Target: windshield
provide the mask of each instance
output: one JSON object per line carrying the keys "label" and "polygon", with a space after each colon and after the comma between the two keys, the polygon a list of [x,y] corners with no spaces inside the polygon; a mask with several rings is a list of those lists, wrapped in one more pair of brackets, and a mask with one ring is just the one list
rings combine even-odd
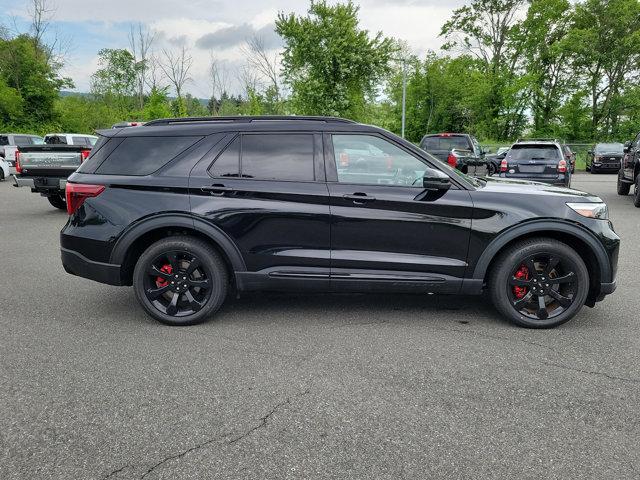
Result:
{"label": "windshield", "polygon": [[34,145],[41,145],[45,144],[43,138],[39,137],[32,137],[32,141]]}
{"label": "windshield", "polygon": [[453,149],[471,149],[468,141],[466,137],[458,136],[431,136],[424,139],[422,143],[422,149],[429,151],[444,150],[449,151]]}
{"label": "windshield", "polygon": [[598,153],[610,153],[623,154],[623,144],[619,143],[604,143],[602,144],[597,144],[594,150]]}

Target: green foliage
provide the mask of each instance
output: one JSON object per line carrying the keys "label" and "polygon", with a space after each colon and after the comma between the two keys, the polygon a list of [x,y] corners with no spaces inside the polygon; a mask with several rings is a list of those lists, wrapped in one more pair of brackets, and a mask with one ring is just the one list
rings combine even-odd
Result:
{"label": "green foliage", "polygon": [[91,92],[105,104],[118,112],[124,117],[135,105],[136,84],[137,74],[140,66],[129,51],[125,49],[103,49],[98,52],[100,68],[91,76]]}
{"label": "green foliage", "polygon": [[71,95],[60,98],[56,103],[56,110],[58,114],[59,121],[57,130],[68,132],[91,134],[97,129],[106,128],[121,120],[118,112],[112,109],[105,103],[97,99],[87,96],[75,96]]}
{"label": "green foliage", "polygon": [[37,128],[38,125],[53,123],[56,119],[54,104],[60,88],[72,85],[69,79],[59,77],[57,71],[58,65],[50,61],[45,51],[34,42],[32,38],[27,35],[20,35],[11,39],[0,38],[0,123],[13,126],[19,129]]}
{"label": "green foliage", "polygon": [[169,118],[172,114],[168,99],[167,87],[161,88],[153,87],[146,101],[142,114],[142,119],[146,121],[162,118]]}
{"label": "green foliage", "polygon": [[311,3],[307,16],[302,16],[279,14],[276,23],[276,32],[284,39],[283,72],[285,82],[291,89],[291,107],[297,114],[333,115],[356,119],[362,118],[365,113],[367,99],[373,97],[377,86],[382,77],[389,72],[389,63],[395,50],[393,42],[378,33],[371,39],[367,30],[360,30],[358,23],[358,8],[350,1],[345,4],[328,5],[325,1]]}

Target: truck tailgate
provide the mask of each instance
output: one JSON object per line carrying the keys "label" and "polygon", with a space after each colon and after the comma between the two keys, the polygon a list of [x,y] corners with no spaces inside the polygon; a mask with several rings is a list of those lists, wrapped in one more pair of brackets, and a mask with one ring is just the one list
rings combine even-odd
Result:
{"label": "truck tailgate", "polygon": [[61,175],[67,176],[81,165],[82,161],[82,151],[87,149],[79,146],[46,145],[48,146],[42,146],[24,147],[19,149],[19,161],[23,174],[31,176],[40,175],[50,176]]}

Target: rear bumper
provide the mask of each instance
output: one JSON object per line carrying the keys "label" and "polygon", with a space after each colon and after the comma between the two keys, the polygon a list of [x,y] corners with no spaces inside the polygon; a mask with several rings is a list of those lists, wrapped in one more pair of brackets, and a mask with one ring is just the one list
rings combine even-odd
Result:
{"label": "rear bumper", "polygon": [[65,190],[67,179],[54,178],[48,177],[23,177],[15,175],[12,175],[15,187],[27,187],[36,192],[44,192],[54,190]]}
{"label": "rear bumper", "polygon": [[64,269],[68,273],[95,281],[101,283],[118,286],[122,285],[120,274],[121,266],[118,265],[92,261],[75,251],[63,248],[61,250],[61,258]]}
{"label": "rear bumper", "polygon": [[502,178],[529,181],[549,184],[553,185],[557,185],[566,186],[569,180],[569,176],[564,174],[553,177],[545,177],[537,176],[534,174],[509,174],[501,173],[500,176]]}

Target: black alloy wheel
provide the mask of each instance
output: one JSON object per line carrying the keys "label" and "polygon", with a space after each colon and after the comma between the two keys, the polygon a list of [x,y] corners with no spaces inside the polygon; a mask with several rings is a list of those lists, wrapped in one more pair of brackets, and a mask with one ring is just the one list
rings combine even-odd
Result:
{"label": "black alloy wheel", "polygon": [[171,237],[157,242],[147,249],[139,259],[134,272],[134,289],[139,302],[150,315],[163,323],[171,325],[190,325],[204,321],[219,308],[226,297],[228,278],[225,265],[215,250],[208,244],[201,240],[189,237]]}
{"label": "black alloy wheel", "polygon": [[519,243],[508,249],[498,262],[492,273],[490,283],[492,298],[497,309],[512,321],[522,326],[537,328],[547,328],[559,325],[569,320],[578,312],[585,302],[589,287],[589,276],[585,264],[577,253],[567,245],[552,239],[533,239]]}

